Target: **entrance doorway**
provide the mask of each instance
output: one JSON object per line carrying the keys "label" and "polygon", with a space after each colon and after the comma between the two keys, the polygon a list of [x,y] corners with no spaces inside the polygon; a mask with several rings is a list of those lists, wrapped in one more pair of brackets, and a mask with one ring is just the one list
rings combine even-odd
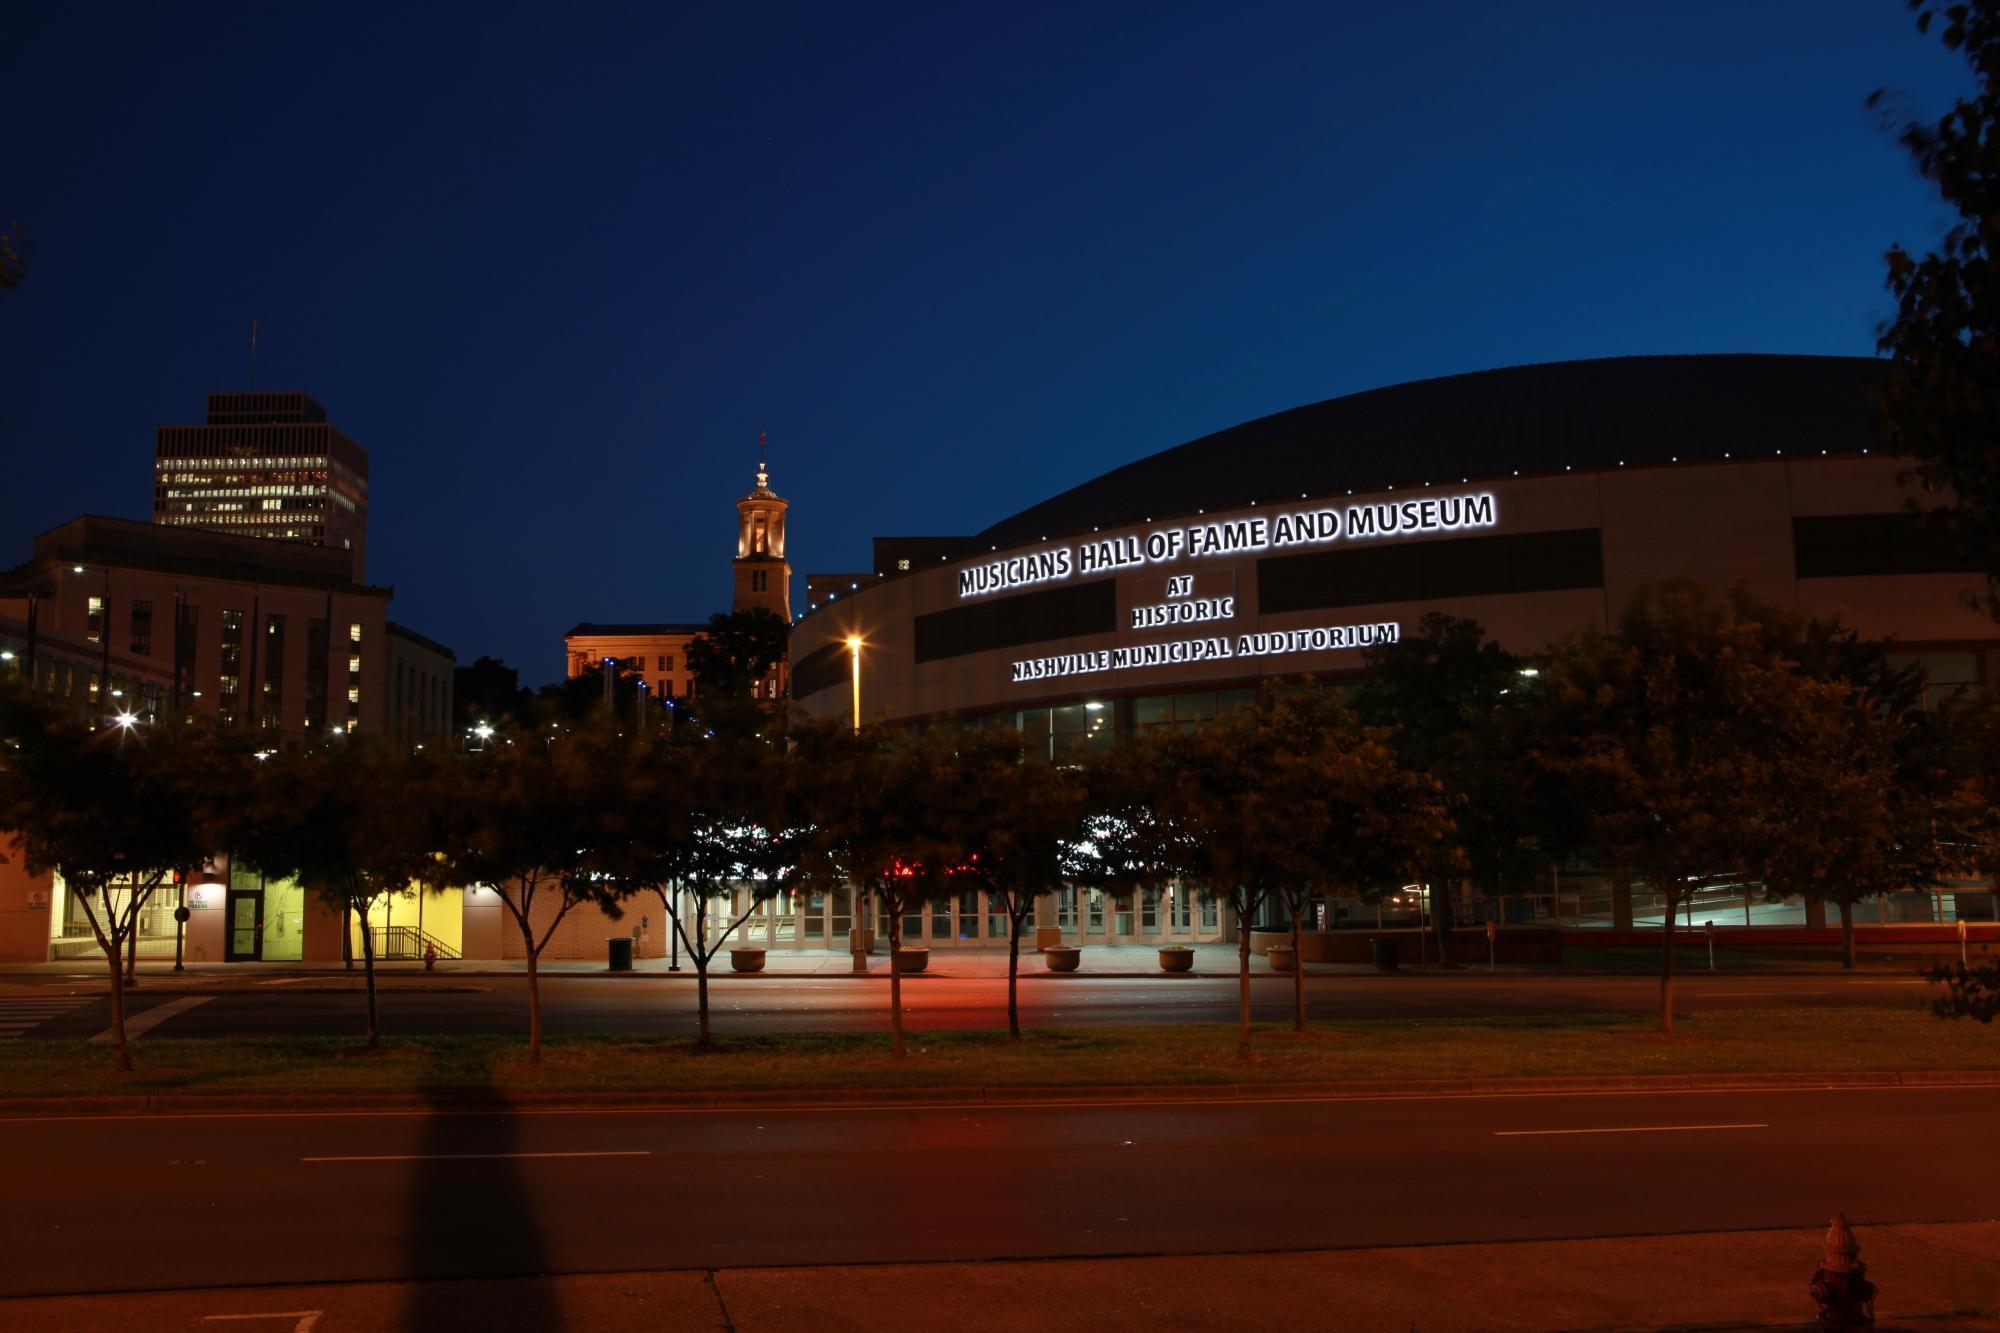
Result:
{"label": "entrance doorway", "polygon": [[226,894],[226,928],[225,961],[253,961],[259,959],[262,930],[263,894],[261,890],[240,890],[231,888]]}

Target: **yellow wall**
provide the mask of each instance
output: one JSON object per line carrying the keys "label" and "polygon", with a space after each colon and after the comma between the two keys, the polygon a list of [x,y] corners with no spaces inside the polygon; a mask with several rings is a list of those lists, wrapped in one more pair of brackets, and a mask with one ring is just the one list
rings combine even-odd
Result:
{"label": "yellow wall", "polygon": [[[421,925],[423,932],[454,952],[462,954],[463,908],[463,892],[456,887],[424,894]],[[368,916],[368,925],[375,928],[394,926],[418,927],[420,921],[417,891],[413,888],[410,892],[388,897],[375,903]],[[357,959],[361,957],[360,923],[358,919],[352,929],[352,948]]]}

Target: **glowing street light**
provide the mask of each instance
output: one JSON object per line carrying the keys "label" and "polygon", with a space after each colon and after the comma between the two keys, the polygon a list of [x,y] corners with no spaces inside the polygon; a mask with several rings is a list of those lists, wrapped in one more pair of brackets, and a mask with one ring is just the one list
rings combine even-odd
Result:
{"label": "glowing street light", "polygon": [[852,725],[855,734],[859,733],[861,726],[861,664],[860,651],[864,641],[857,635],[849,635],[845,640],[850,653],[851,663]]}
{"label": "glowing street light", "polygon": [[119,712],[113,719],[115,724],[121,729],[128,731],[134,727],[138,721],[138,717],[134,714],[129,712]]}
{"label": "glowing street light", "polygon": [[[867,895],[858,886],[851,886],[851,931],[852,973],[864,976],[868,969],[866,945],[868,941],[867,927],[869,923]],[[861,728],[861,649],[863,641],[859,635],[849,634],[845,641],[850,653],[851,669],[852,730],[857,736]],[[891,958],[892,968],[896,961]]]}

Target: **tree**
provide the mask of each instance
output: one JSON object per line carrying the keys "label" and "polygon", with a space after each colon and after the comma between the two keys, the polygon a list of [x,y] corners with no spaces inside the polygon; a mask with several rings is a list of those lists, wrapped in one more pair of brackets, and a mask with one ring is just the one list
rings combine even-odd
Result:
{"label": "tree", "polygon": [[1399,641],[1363,652],[1370,673],[1353,696],[1353,708],[1364,725],[1391,728],[1391,741],[1403,769],[1431,774],[1441,785],[1451,813],[1450,834],[1412,861],[1435,887],[1435,926],[1441,964],[1450,968],[1454,862],[1493,897],[1526,882],[1557,857],[1568,839],[1554,803],[1545,802],[1520,757],[1529,732],[1526,685],[1535,671],[1488,639],[1477,621],[1431,613]]}
{"label": "tree", "polygon": [[473,726],[483,723],[520,730],[533,728],[532,693],[520,685],[518,670],[493,657],[481,656],[469,665],[456,667],[453,673],[453,722],[455,733],[462,738]]}
{"label": "tree", "polygon": [[[1364,728],[1327,693],[1307,690],[1291,692],[1275,700],[1259,724],[1272,734],[1266,779],[1288,811],[1293,829],[1286,842],[1293,865],[1277,879],[1275,892],[1287,910],[1293,951],[1294,1029],[1306,1031],[1307,1011],[1302,949],[1303,917],[1324,896],[1374,897],[1400,880],[1407,868],[1441,847],[1452,848],[1451,825],[1439,785],[1431,776],[1400,767],[1385,728]],[[1431,862],[1447,877],[1458,869],[1451,858]]]}
{"label": "tree", "polygon": [[936,815],[951,829],[950,841],[972,848],[963,865],[963,877],[981,887],[990,909],[1004,914],[1009,924],[1008,1017],[1010,1039],[1019,1040],[1018,969],[1022,934],[1039,898],[1056,891],[1076,869],[1091,813],[1088,785],[1079,766],[1027,760],[1022,735],[1010,729],[985,728],[958,732],[954,743],[965,775],[952,789],[939,792]]}
{"label": "tree", "polygon": [[748,610],[713,615],[702,635],[689,643],[686,652],[687,666],[699,684],[699,697],[749,697],[753,685],[784,659],[788,648],[789,628],[783,618],[761,607]]}
{"label": "tree", "polygon": [[801,844],[803,875],[808,882],[849,887],[877,903],[886,915],[891,949],[890,1010],[893,1055],[900,1059],[906,1054],[900,968],[897,964],[904,914],[947,896],[961,879],[970,857],[981,849],[931,815],[934,801],[971,777],[951,728],[935,728],[916,737],[876,724],[855,731],[845,721],[808,723],[796,729],[797,758],[805,787],[802,810],[808,831]]}
{"label": "tree", "polygon": [[579,674],[542,687],[536,694],[532,711],[537,732],[542,735],[584,722],[604,709],[605,691],[604,677],[607,670],[612,672],[612,714],[619,718],[632,718],[639,684],[639,677],[599,663],[593,663],[583,668]]}
{"label": "tree", "polygon": [[577,907],[592,903],[616,918],[631,884],[621,873],[620,848],[632,835],[632,808],[625,789],[632,768],[631,742],[602,719],[544,745],[515,745],[450,760],[438,771],[446,793],[433,807],[454,812],[439,821],[451,834],[445,860],[457,882],[493,888],[522,939],[530,1014],[529,1060],[539,1065],[543,1049],[538,962],[564,920]]}
{"label": "tree", "polygon": [[[1996,420],[2000,422],[2000,163],[2000,4],[1993,0],[1909,0],[1921,33],[1936,27],[1945,46],[1965,57],[1976,87],[1933,122],[1908,117],[1895,131],[1920,171],[1959,218],[1935,251],[1917,259],[1899,244],[1886,253],[1887,285],[1896,301],[1896,315],[1878,331],[1878,349],[1897,361],[1897,370],[1878,403],[1885,441],[1894,452],[1915,460],[1914,475],[1926,490],[1950,497],[1930,517],[1960,549],[1977,557],[1988,574],[1987,609],[2000,613],[2000,472],[1993,447]],[[1874,108],[1887,106],[1887,92],[1878,91],[1868,100]]]}
{"label": "tree", "polygon": [[137,938],[142,910],[160,885],[200,864],[213,849],[219,808],[228,801],[227,745],[206,723],[114,724],[95,727],[14,680],[0,682],[0,830],[11,834],[30,873],[59,873],[69,895],[79,904],[109,967],[114,1059],[119,1071],[131,1070],[119,954]]}
{"label": "tree", "polygon": [[1567,787],[1567,797],[1584,816],[1585,840],[1615,869],[1643,873],[1664,904],[1660,983],[1660,1029],[1671,1034],[1676,917],[1681,908],[1707,888],[1748,874],[1762,876],[1798,852],[1786,843],[1794,821],[1783,800],[1788,765],[1809,763],[1814,738],[1829,724],[1821,710],[1838,706],[1839,687],[1812,678],[1768,642],[1779,614],[1740,593],[1725,601],[1697,584],[1670,581],[1641,589],[1623,612],[1615,634],[1589,630],[1554,648],[1542,669],[1534,764]]}
{"label": "tree", "polygon": [[[766,715],[766,730],[648,732],[634,745],[639,757],[619,808],[630,813],[619,849],[613,853],[618,874],[636,888],[654,891],[670,926],[697,971],[698,1045],[712,1045],[709,973],[713,959],[758,908],[794,885],[800,872],[802,828],[797,764],[786,749],[779,721]],[[711,904],[726,903],[722,928],[710,934]]]}
{"label": "tree", "polygon": [[424,759],[372,738],[342,734],[312,749],[255,761],[244,781],[246,797],[226,840],[237,855],[269,877],[295,879],[341,915],[343,924],[359,919],[366,998],[366,1046],[372,1050],[381,1046],[371,914],[376,905],[434,876],[438,844],[435,812],[421,778]]}
{"label": "tree", "polygon": [[1280,749],[1288,744],[1291,709],[1246,708],[1189,733],[1155,731],[1124,739],[1095,769],[1097,818],[1092,831],[1099,882],[1116,890],[1175,882],[1230,905],[1238,927],[1239,1057],[1250,1055],[1250,932],[1265,903],[1302,872],[1288,787],[1276,776]]}
{"label": "tree", "polygon": [[1836,622],[1780,617],[1772,626],[1771,651],[1789,656],[1806,675],[1828,687],[1820,707],[1801,715],[1800,747],[1777,776],[1781,787],[1769,794],[1785,815],[1785,831],[1765,877],[1772,898],[1796,895],[1837,905],[1841,923],[1843,967],[1854,967],[1854,905],[1879,894],[1936,884],[1945,866],[1945,850],[1937,835],[1939,818],[1951,804],[1952,773],[1946,728],[1922,707],[1921,668],[1891,664],[1886,641],[1865,640]]}

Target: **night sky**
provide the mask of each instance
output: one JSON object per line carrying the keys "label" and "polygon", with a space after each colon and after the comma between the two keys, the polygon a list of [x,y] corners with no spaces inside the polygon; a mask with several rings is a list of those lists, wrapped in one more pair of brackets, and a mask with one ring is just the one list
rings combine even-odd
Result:
{"label": "night sky", "polygon": [[790,500],[796,609],[806,572],[866,569],[871,535],[968,533],[1121,463],[1270,411],[1392,382],[1523,362],[1637,353],[1755,351],[1867,354],[1887,306],[1880,256],[1893,239],[1928,246],[1949,220],[1862,103],[1884,84],[1935,112],[1963,85],[1963,69],[1892,0],[1589,4],[842,5],[9,5],[0,35],[0,221],[19,219],[33,241],[27,284],[0,301],[0,566],[28,557],[32,535],[82,512],[148,517],[154,425],[200,421],[207,391],[246,387],[249,318],[261,315],[258,386],[309,390],[372,455],[369,581],[397,586],[392,616],[472,657],[503,655],[533,684],[561,674],[561,632],[578,620],[700,619],[727,606],[736,499],[753,485],[758,432],[769,431],[773,487]]}

